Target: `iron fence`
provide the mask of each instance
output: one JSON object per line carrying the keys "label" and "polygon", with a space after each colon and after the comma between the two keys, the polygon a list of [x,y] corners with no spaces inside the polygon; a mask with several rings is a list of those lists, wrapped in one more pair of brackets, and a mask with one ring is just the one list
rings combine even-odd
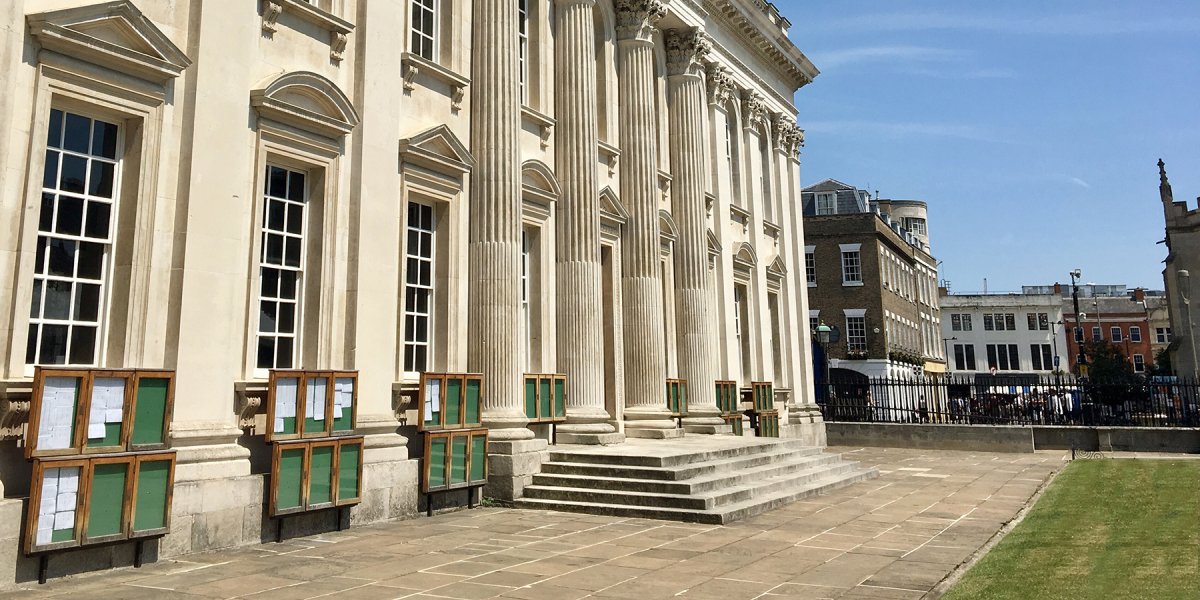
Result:
{"label": "iron fence", "polygon": [[914,379],[890,378],[831,378],[829,382],[818,385],[818,401],[826,421],[965,424],[1053,425],[1173,427],[1200,427],[1200,381],[1174,377],[1129,378],[1116,380],[1095,380],[1062,376],[1041,378],[1034,376],[1009,377],[995,376],[960,377],[952,376],[928,376]]}

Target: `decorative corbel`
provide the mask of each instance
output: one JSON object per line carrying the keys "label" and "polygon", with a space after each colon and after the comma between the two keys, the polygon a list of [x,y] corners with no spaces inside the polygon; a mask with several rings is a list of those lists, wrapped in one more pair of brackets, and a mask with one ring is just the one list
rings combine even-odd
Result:
{"label": "decorative corbel", "polygon": [[415,383],[395,382],[392,385],[392,399],[391,406],[394,418],[403,425],[408,425],[407,411],[414,410],[419,409],[418,403],[419,399],[419,384]]}
{"label": "decorative corbel", "polygon": [[275,33],[277,30],[277,21],[283,10],[283,6],[280,2],[273,0],[262,0],[262,30],[269,33]]}
{"label": "decorative corbel", "polygon": [[268,385],[266,381],[253,380],[249,381],[238,381],[234,383],[236,401],[235,412],[238,417],[238,426],[243,429],[252,429],[256,427],[257,415],[266,413],[266,400],[268,396]]}
{"label": "decorative corbel", "polygon": [[344,52],[348,43],[348,36],[346,33],[337,31],[330,31],[330,56],[332,61],[339,62],[344,59]]}
{"label": "decorative corbel", "polygon": [[466,91],[466,86],[462,85],[452,85],[451,94],[452,110],[456,112],[461,109],[463,100],[464,100]]}
{"label": "decorative corbel", "polygon": [[402,66],[402,85],[404,92],[411,93],[414,88],[414,83],[419,71],[413,63],[407,63]]}
{"label": "decorative corbel", "polygon": [[17,380],[8,382],[0,382],[0,439],[20,439],[24,434],[25,425],[28,421],[31,406],[32,386],[32,381]]}

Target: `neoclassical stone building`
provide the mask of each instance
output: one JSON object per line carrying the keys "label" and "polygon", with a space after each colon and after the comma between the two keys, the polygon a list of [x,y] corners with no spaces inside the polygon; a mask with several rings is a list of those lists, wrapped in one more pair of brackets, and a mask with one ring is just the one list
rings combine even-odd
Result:
{"label": "neoclassical stone building", "polygon": [[[721,434],[713,380],[772,381],[791,435],[825,439],[812,397],[799,180],[800,131],[791,97],[818,72],[788,38],[789,21],[761,0],[273,0],[199,3],[152,0],[11,0],[0,4],[0,273],[0,391],[10,402],[26,397],[35,365],[166,368],[178,371],[171,441],[178,454],[172,531],[162,544],[161,555],[255,542],[263,536],[263,443],[246,429],[270,368],[351,369],[359,371],[359,430],[367,435],[363,501],[352,518],[361,523],[413,514],[418,494],[408,396],[423,371],[483,373],[484,420],[491,429],[493,495],[514,497],[543,454],[545,433],[528,427],[522,409],[522,373],[564,373],[569,380],[568,423],[560,427],[559,442],[618,443],[624,436],[665,437],[676,434],[662,395],[666,378],[687,379],[691,390],[687,431]],[[20,422],[5,414],[3,530],[15,537],[29,470],[19,451]]]}

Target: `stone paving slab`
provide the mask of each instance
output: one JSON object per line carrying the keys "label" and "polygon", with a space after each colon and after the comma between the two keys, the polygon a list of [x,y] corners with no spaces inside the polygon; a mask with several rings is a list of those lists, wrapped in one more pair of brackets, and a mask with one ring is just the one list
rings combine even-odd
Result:
{"label": "stone paving slab", "polygon": [[0,599],[83,596],[101,598],[210,600],[232,598],[287,600],[330,598],[353,600],[427,599],[472,600],[492,598],[531,600],[572,600],[594,598],[734,600],[920,598],[982,546],[1016,513],[1063,462],[1063,453],[1000,454],[894,449],[830,448],[866,465],[878,467],[882,476],[726,526],[718,526],[502,508],[481,508],[232,550],[195,555],[129,569],[75,576],[2,594]]}

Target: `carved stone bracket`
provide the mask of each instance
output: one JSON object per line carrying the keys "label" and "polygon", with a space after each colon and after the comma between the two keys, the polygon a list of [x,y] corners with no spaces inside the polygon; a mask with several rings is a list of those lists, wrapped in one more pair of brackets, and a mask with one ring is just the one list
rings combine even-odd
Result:
{"label": "carved stone bracket", "polygon": [[616,0],[615,4],[617,40],[637,40],[647,42],[651,41],[653,32],[656,24],[667,13],[662,0]]}
{"label": "carved stone bracket", "polygon": [[19,439],[23,437],[25,425],[28,421],[31,406],[32,388],[32,380],[13,380],[11,381],[0,381],[0,439]]}
{"label": "carved stone bracket", "polygon": [[394,417],[403,425],[408,425],[408,418],[407,413],[411,410],[418,410],[419,394],[419,383],[415,382],[393,382],[392,387],[392,402],[391,404]]}
{"label": "carved stone bracket", "polygon": [[749,130],[757,129],[763,122],[765,114],[765,106],[762,97],[756,92],[752,90],[743,90],[742,95],[742,117],[745,128]]}
{"label": "carved stone bracket", "polygon": [[268,382],[264,380],[250,380],[246,381],[235,381],[234,388],[236,401],[235,412],[238,417],[238,426],[243,429],[252,429],[258,426],[257,416],[266,413],[266,402],[268,395]]}
{"label": "carved stone bracket", "polygon": [[339,62],[344,59],[344,53],[348,43],[348,34],[338,31],[330,31],[330,54],[331,60]]}
{"label": "carved stone bracket", "polygon": [[412,53],[405,52],[401,56],[401,66],[405,92],[411,92],[416,78],[419,74],[425,74],[448,85],[450,89],[451,106],[454,111],[460,110],[470,81],[469,79],[439,64]]}
{"label": "carved stone bracket", "polygon": [[532,123],[537,127],[540,141],[541,149],[544,150],[548,148],[555,121],[554,119],[542,113],[527,106],[522,106],[522,119]]}
{"label": "carved stone bracket", "polygon": [[607,167],[610,178],[615,175],[619,163],[620,151],[617,147],[601,140],[598,143],[598,151],[600,159]]}
{"label": "carved stone bracket", "polygon": [[275,33],[278,27],[277,22],[279,17],[282,13],[283,7],[281,3],[275,0],[263,0],[262,5],[262,30],[269,33]]}
{"label": "carved stone bracket", "polygon": [[674,29],[665,31],[666,61],[667,72],[669,76],[696,74],[703,68],[703,62],[711,50],[711,43],[705,33],[698,27],[685,30]]}
{"label": "carved stone bracket", "polygon": [[722,106],[730,99],[734,85],[729,70],[717,63],[709,63],[707,70],[707,82],[708,98],[710,105],[717,106]]}

